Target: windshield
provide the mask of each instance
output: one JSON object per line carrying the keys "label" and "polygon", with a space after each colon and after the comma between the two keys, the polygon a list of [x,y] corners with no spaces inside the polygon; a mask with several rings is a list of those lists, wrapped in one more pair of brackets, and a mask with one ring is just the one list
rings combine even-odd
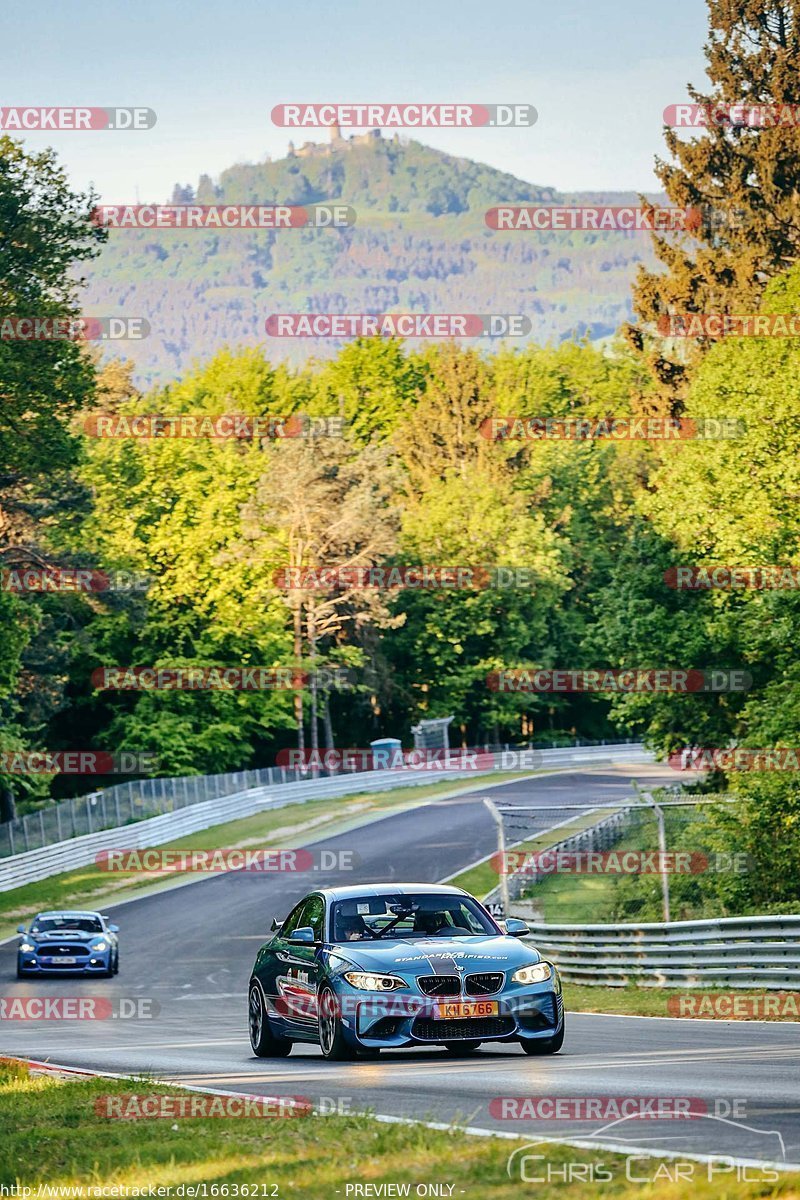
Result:
{"label": "windshield", "polygon": [[498,930],[476,901],[469,897],[441,893],[403,893],[392,895],[354,897],[335,902],[333,906],[333,940],[339,942],[358,940],[374,940],[382,937],[395,938],[463,937],[481,935],[496,935]]}
{"label": "windshield", "polygon": [[62,932],[69,930],[91,933],[99,933],[103,931],[101,922],[98,917],[84,916],[73,916],[64,915],[52,917],[37,918],[31,926],[30,933]]}

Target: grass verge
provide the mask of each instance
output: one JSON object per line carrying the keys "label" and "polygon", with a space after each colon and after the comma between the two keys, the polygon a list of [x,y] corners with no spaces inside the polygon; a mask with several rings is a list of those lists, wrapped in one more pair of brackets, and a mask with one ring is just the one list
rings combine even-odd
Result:
{"label": "grass verge", "polygon": [[715,989],[709,988],[687,989],[588,986],[577,984],[563,983],[565,1005],[568,1010],[575,1011],[645,1016],[696,1018],[726,1020],[753,1020],[800,1021],[800,992],[773,992],[760,989]]}
{"label": "grass verge", "polygon": [[[419,1185],[446,1185],[432,1194],[479,1200],[510,1200],[530,1191],[539,1200],[575,1200],[586,1195],[588,1174],[600,1160],[613,1179],[602,1184],[604,1195],[620,1200],[656,1196],[663,1200],[693,1195],[708,1200],[713,1196],[741,1200],[759,1196],[797,1198],[800,1174],[780,1175],[774,1182],[735,1182],[735,1175],[724,1175],[724,1192],[720,1193],[720,1178],[708,1180],[708,1166],[699,1163],[692,1182],[669,1182],[669,1163],[637,1161],[637,1172],[663,1181],[647,1186],[626,1179],[625,1159],[620,1155],[554,1145],[536,1146],[548,1161],[535,1163],[536,1174],[553,1173],[553,1182],[527,1187],[508,1175],[506,1165],[512,1151],[526,1142],[464,1135],[459,1130],[437,1131],[418,1125],[379,1124],[368,1117],[338,1116],[274,1119],[253,1117],[137,1120],[110,1120],[98,1115],[95,1106],[105,1095],[188,1094],[134,1080],[72,1079],[32,1076],[23,1064],[0,1059],[0,1185],[41,1187],[81,1190],[39,1192],[43,1196],[82,1197],[153,1195],[164,1197],[293,1197],[297,1200],[344,1200],[347,1196],[420,1194]],[[583,1166],[575,1183],[563,1182],[569,1164]],[[409,1191],[377,1189],[379,1184],[409,1185]]]}

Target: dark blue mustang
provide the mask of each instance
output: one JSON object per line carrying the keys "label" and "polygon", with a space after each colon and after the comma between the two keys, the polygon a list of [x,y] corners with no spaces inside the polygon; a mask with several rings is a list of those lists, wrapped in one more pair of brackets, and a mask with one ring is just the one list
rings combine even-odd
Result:
{"label": "dark blue mustang", "polygon": [[527,1054],[550,1054],[560,1050],[565,1032],[560,978],[555,967],[518,939],[528,931],[523,922],[509,919],[503,929],[478,901],[458,887],[380,884],[318,890],[305,897],[282,922],[273,921],[273,936],[258,952],[249,987],[249,1030],[253,1052],[260,1057],[285,1057],[294,1042],[318,1042],[326,1059],[337,1060],[373,1055],[381,1049],[440,1044],[453,1053],[473,1052],[483,1041],[519,1043]]}

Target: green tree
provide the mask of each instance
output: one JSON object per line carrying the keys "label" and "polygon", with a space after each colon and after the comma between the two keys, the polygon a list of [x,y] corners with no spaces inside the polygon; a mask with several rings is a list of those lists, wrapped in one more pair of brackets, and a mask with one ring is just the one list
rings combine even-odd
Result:
{"label": "green tree", "polygon": [[[51,149],[32,155],[8,137],[0,136],[0,327],[9,332],[0,339],[0,566],[32,559],[39,564],[48,564],[48,536],[57,519],[70,520],[81,501],[69,473],[77,458],[78,443],[70,428],[70,419],[90,402],[94,385],[93,363],[79,341],[61,338],[16,340],[12,335],[15,320],[45,318],[69,322],[79,318],[80,264],[96,255],[107,234],[90,221],[95,196],[73,192]],[[70,603],[52,597],[43,602],[0,593],[0,718],[5,727],[0,733],[0,743],[15,749],[40,738],[48,720],[63,701],[65,645],[68,639]],[[17,778],[0,781],[0,789],[42,793],[42,784]]]}
{"label": "green tree", "polygon": [[[26,155],[22,145],[5,136],[0,137],[0,322],[25,317],[79,318],[78,295],[82,281],[75,266],[95,256],[108,234],[90,221],[95,195],[72,192],[52,150]],[[0,481],[3,487],[73,463],[76,449],[68,427],[69,417],[85,406],[93,391],[93,368],[79,342],[71,340],[0,340]]]}
{"label": "green tree", "polygon": [[[640,268],[634,291],[634,306],[644,325],[627,331],[633,344],[646,352],[665,395],[674,402],[684,396],[691,364],[709,343],[709,338],[687,355],[685,339],[678,347],[649,338],[659,317],[670,312],[752,313],[767,282],[797,260],[800,243],[800,129],[795,125],[735,125],[712,122],[700,135],[685,138],[669,127],[664,134],[670,160],[656,159],[656,173],[668,197],[675,205],[697,209],[702,216],[685,235],[652,236],[656,256],[666,271]],[[691,100],[712,110],[725,105],[796,105],[800,63],[800,2],[793,0],[708,0],[709,35],[706,47],[708,91],[689,86]]]}

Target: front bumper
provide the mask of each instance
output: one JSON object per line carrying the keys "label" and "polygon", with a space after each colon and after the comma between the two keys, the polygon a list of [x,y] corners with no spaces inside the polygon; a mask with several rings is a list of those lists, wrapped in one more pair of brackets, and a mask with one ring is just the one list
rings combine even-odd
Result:
{"label": "front bumper", "polygon": [[41,955],[37,953],[18,953],[18,969],[21,974],[29,975],[60,974],[84,974],[89,975],[107,973],[111,967],[113,951],[109,949],[101,952],[91,952],[86,958],[80,957],[73,963],[52,963],[52,956]]}
{"label": "front bumper", "polygon": [[[427,997],[399,991],[374,996],[356,992],[345,985],[339,994],[341,1004],[340,1019],[347,1040],[356,1047],[397,1048],[465,1041],[496,1041],[547,1040],[557,1034],[563,1022],[563,1001],[560,989],[549,982],[502,992],[486,999],[497,1004],[497,1014],[442,1019],[436,1011],[436,1002]],[[474,997],[461,997],[474,1003]]]}

